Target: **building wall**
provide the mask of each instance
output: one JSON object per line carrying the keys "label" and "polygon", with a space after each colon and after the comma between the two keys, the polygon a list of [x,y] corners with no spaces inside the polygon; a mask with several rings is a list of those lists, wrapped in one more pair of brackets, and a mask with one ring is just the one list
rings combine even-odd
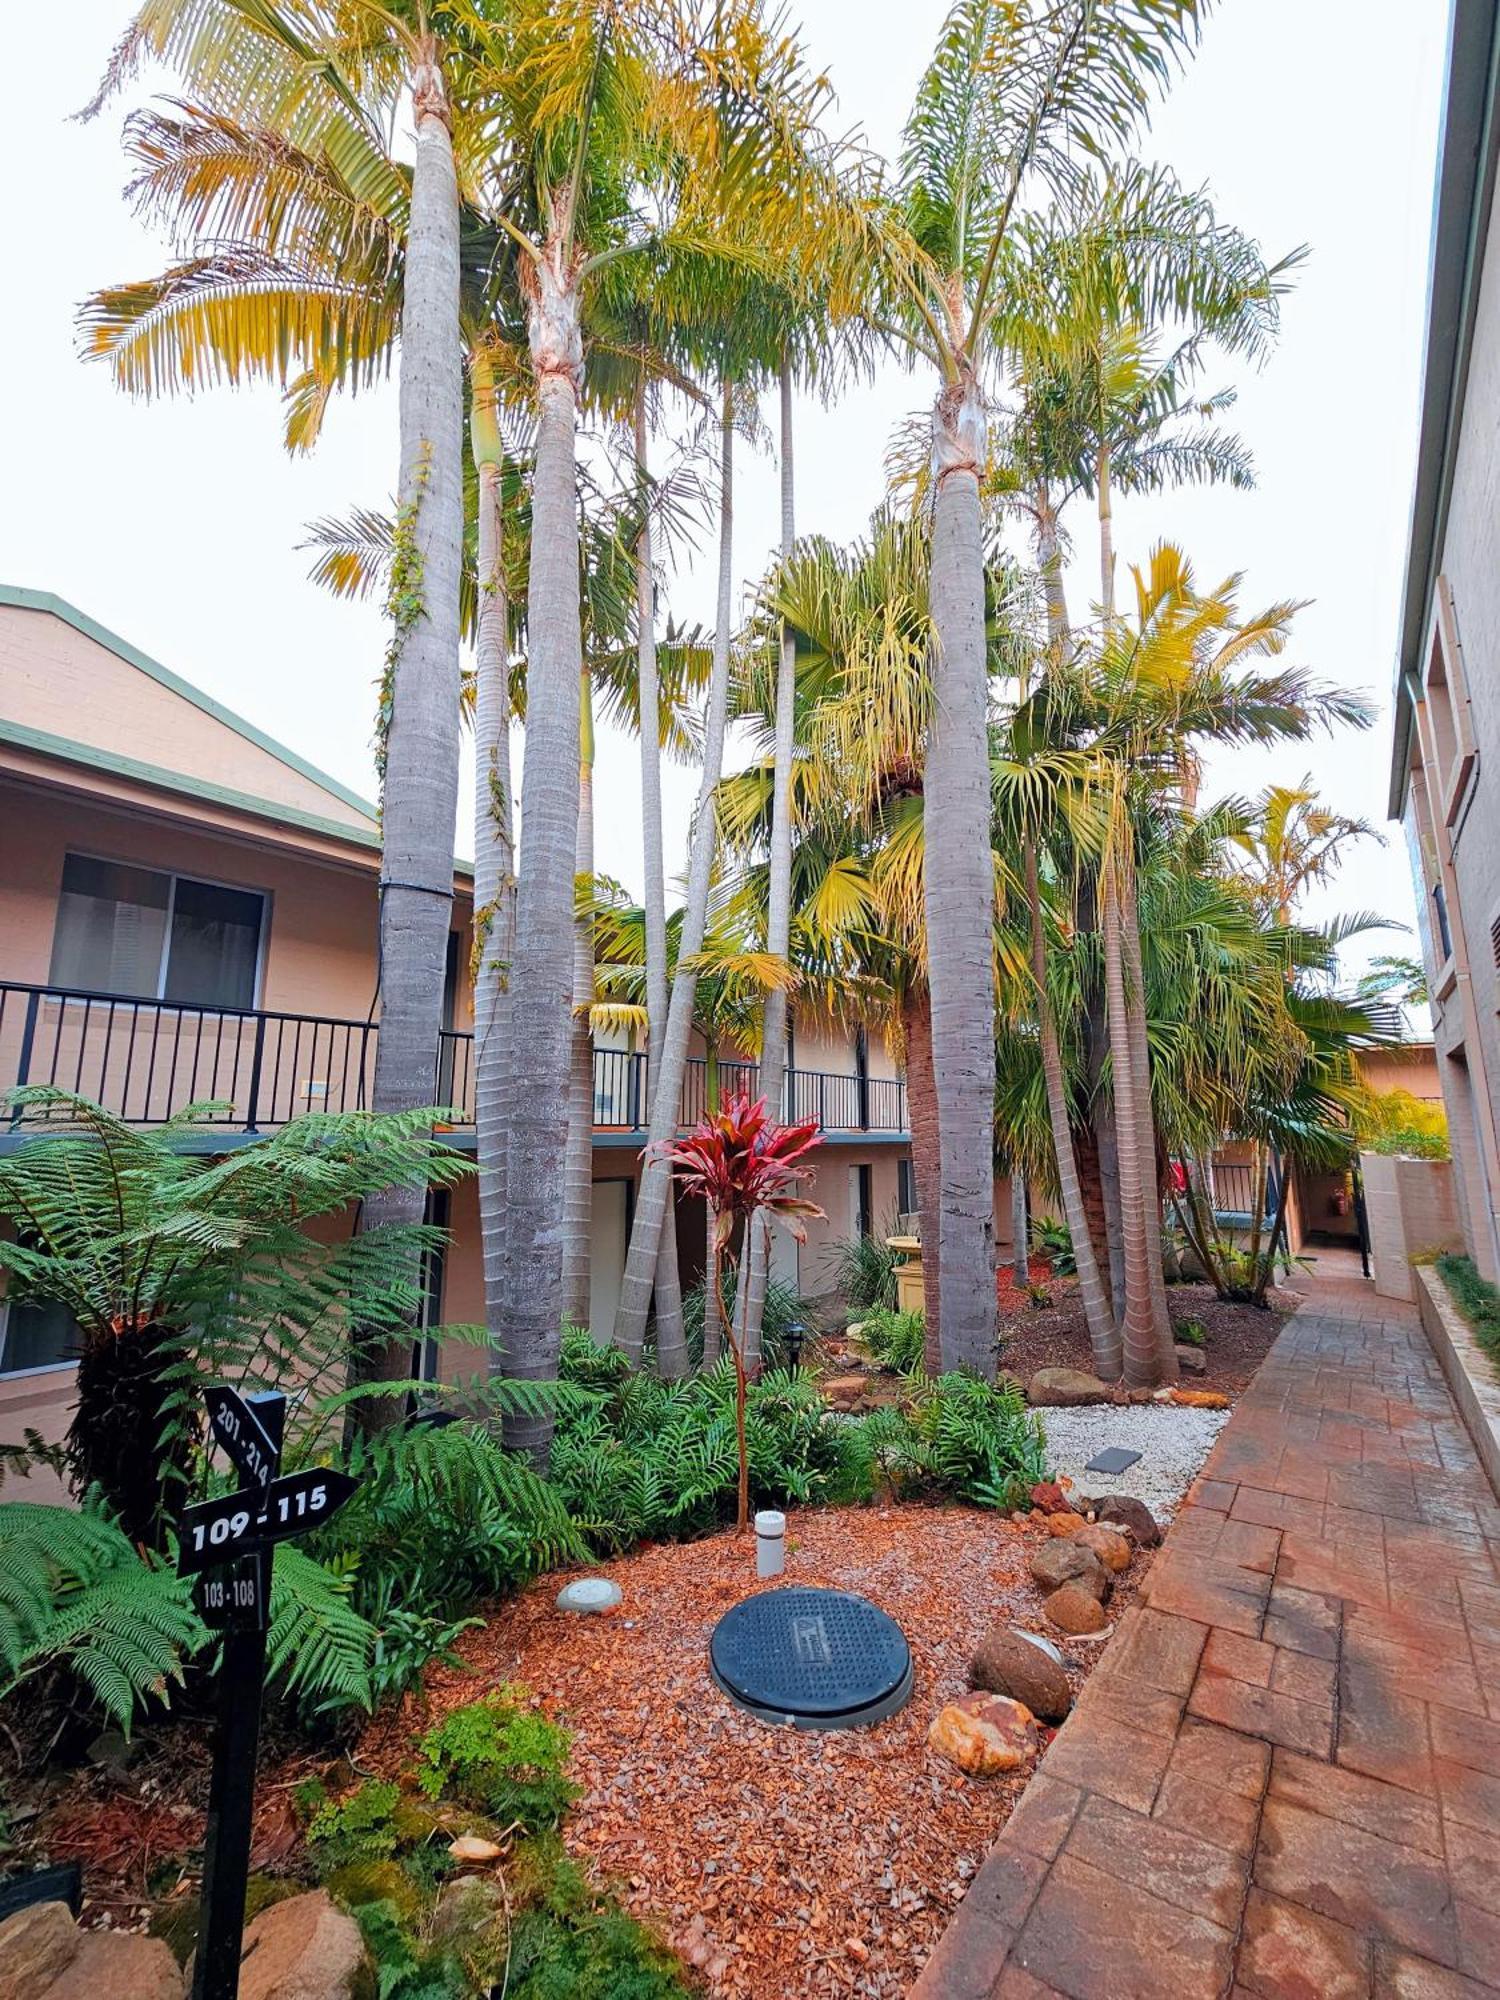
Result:
{"label": "building wall", "polygon": [[368,831],[369,817],[177,690],[164,684],[54,613],[0,603],[0,673],[6,721],[299,810]]}

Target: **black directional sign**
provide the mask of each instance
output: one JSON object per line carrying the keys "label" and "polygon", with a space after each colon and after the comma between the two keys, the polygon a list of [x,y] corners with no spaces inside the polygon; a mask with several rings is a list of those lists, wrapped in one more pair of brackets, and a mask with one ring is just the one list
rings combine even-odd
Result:
{"label": "black directional sign", "polygon": [[328,1521],[356,1490],[357,1482],[338,1469],[310,1468],[273,1479],[264,1487],[246,1488],[185,1509],[179,1526],[179,1574],[187,1576],[302,1534]]}
{"label": "black directional sign", "polygon": [[271,1399],[253,1396],[247,1398],[228,1386],[215,1386],[206,1391],[205,1400],[211,1429],[214,1437],[244,1479],[251,1484],[265,1486],[273,1478],[279,1462],[279,1449],[273,1442],[265,1415],[255,1406]]}
{"label": "black directional sign", "polygon": [[197,1578],[194,1593],[196,1607],[205,1623],[219,1629],[256,1632],[265,1630],[269,1620],[270,1550],[217,1565]]}

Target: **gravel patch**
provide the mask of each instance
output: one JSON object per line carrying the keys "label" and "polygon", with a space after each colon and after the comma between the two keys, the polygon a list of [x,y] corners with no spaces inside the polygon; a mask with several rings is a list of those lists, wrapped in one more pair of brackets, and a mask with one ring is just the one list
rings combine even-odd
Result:
{"label": "gravel patch", "polygon": [[[1230,1412],[1165,1406],[1100,1406],[1036,1411],[1046,1435],[1049,1462],[1059,1476],[1071,1478],[1075,1492],[1098,1499],[1115,1492],[1143,1500],[1164,1526],[1174,1515],[1183,1494],[1199,1471]],[[1109,1444],[1140,1452],[1142,1457],[1122,1474],[1085,1473],[1085,1463]]]}

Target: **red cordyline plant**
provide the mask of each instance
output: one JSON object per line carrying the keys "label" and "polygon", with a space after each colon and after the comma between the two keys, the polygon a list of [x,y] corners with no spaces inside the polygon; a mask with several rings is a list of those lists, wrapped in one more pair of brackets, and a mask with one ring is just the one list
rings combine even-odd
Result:
{"label": "red cordyline plant", "polygon": [[770,1118],[764,1098],[752,1102],[745,1092],[681,1137],[661,1144],[661,1154],[673,1164],[682,1190],[703,1196],[714,1216],[710,1288],[723,1336],[734,1360],[739,1474],[737,1527],[742,1531],[749,1525],[749,1479],[745,1421],[746,1390],[745,1327],[737,1336],[723,1302],[722,1268],[723,1254],[740,1219],[748,1229],[758,1213],[782,1221],[799,1243],[806,1239],[804,1218],[822,1216],[821,1207],[790,1192],[795,1181],[806,1173],[805,1158],[821,1143],[815,1118],[781,1126]]}

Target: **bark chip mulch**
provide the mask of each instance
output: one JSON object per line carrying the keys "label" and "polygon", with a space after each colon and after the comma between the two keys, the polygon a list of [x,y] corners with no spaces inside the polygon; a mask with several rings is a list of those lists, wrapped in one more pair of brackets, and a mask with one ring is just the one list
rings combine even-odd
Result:
{"label": "bark chip mulch", "polygon": [[[576,1617],[555,1610],[556,1575],[493,1609],[485,1626],[458,1642],[468,1669],[428,1672],[428,1702],[434,1714],[475,1699],[485,1688],[520,1682],[576,1734],[571,1769],[584,1794],[565,1828],[569,1844],[613,1882],[633,1912],[656,1924],[698,1969],[712,1995],[794,2000],[804,1995],[901,1995],[919,1970],[1024,1788],[1025,1777],[968,1779],[927,1749],[926,1732],[939,1706],[964,1691],[971,1650],[997,1618],[1044,1630],[1025,1559],[1046,1526],[967,1507],[906,1505],[807,1511],[790,1516],[786,1575],[763,1586],[754,1577],[754,1537],[724,1533],[687,1545],[652,1545],[600,1568],[623,1587],[624,1603],[609,1615]],[[710,1681],[706,1651],[714,1623],[741,1597],[788,1582],[842,1588],[866,1595],[900,1623],[913,1650],[916,1689],[906,1709],[876,1726],[836,1733],[767,1727],[730,1703]],[[364,1755],[379,1765],[399,1753],[422,1722],[410,1709],[366,1737]],[[1067,1650],[1075,1692],[1100,1651],[1099,1643],[1071,1642]],[[1132,1596],[1139,1558],[1112,1600],[1112,1618]]]}

